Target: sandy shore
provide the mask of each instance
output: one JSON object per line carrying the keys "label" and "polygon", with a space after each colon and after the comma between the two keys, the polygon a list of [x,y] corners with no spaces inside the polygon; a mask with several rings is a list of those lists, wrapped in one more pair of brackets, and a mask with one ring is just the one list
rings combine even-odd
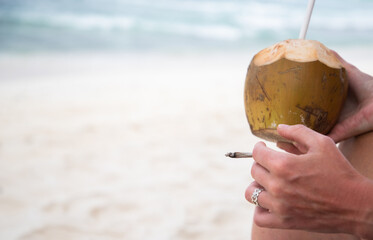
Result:
{"label": "sandy shore", "polygon": [[[0,56],[0,239],[124,239],[128,240],[203,239],[250,239],[252,216],[254,207],[244,200],[244,190],[251,181],[250,172],[251,160],[228,160],[223,155],[228,151],[249,151],[258,140],[252,136],[244,115],[242,93],[246,70],[253,52],[239,54],[188,55],[174,54],[163,55],[151,54],[83,54],[20,56]],[[355,51],[350,50],[341,54],[367,72],[372,65],[372,59],[363,58],[365,50]]]}

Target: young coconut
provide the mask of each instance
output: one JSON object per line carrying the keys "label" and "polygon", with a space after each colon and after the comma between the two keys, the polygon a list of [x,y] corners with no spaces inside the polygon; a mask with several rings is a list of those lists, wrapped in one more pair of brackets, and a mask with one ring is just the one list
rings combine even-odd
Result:
{"label": "young coconut", "polygon": [[276,142],[285,140],[278,134],[276,129],[279,124],[302,124],[322,134],[327,134],[336,123],[347,95],[348,83],[345,70],[340,62],[331,51],[318,41],[297,39],[283,41],[261,51],[255,55],[248,69],[245,85],[245,91],[244,95],[246,115],[253,134],[263,139]]}

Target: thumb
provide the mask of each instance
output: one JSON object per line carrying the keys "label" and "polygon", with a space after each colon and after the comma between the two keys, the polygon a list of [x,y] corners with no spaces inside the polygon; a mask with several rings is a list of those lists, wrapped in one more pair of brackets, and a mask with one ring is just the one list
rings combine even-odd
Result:
{"label": "thumb", "polygon": [[301,145],[307,148],[308,149],[316,145],[316,140],[322,135],[301,124],[295,125],[291,125],[279,124],[277,128],[278,133],[283,137],[288,140],[292,142],[297,146]]}
{"label": "thumb", "polygon": [[336,51],[332,50],[330,50],[339,61],[345,66],[345,65],[349,65],[349,63],[339,55]]}
{"label": "thumb", "polygon": [[337,53],[336,51],[332,50],[331,51],[338,60],[342,63],[343,67],[347,69],[347,68],[351,69],[349,68],[357,68],[354,65],[348,62]]}

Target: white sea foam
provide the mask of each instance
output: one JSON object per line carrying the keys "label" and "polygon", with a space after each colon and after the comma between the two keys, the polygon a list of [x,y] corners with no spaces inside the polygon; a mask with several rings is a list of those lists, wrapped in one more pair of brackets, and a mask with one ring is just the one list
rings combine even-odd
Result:
{"label": "white sea foam", "polygon": [[61,14],[48,14],[44,15],[30,14],[24,14],[19,17],[21,20],[30,23],[43,23],[43,25],[48,25],[52,27],[62,27],[79,29],[84,30],[90,30],[94,29],[101,30],[109,30],[117,28],[122,29],[127,29],[134,25],[135,20],[133,18],[125,16],[107,16],[95,14],[82,14],[78,15],[69,13],[63,13]]}
{"label": "white sea foam", "polygon": [[[58,1],[40,0],[36,2],[25,2],[21,0],[5,0],[0,2],[0,34],[4,36],[0,51],[7,48],[22,49],[37,49],[58,47],[67,48],[74,44],[76,48],[91,46],[95,48],[104,47],[108,48],[119,47],[128,49],[169,47],[174,46],[178,49],[193,45],[196,49],[201,49],[207,46],[221,48],[222,44],[227,48],[237,46],[245,48],[253,45],[264,44],[262,48],[285,39],[297,37],[306,7],[307,2],[292,0],[246,1],[242,0],[234,1],[223,0],[219,1],[205,0],[169,0],[155,1],[145,0],[129,1],[109,0],[105,1],[95,0],[83,2],[71,1]],[[336,0],[325,0],[316,3],[307,36],[310,39],[316,39],[328,45],[337,43],[351,45],[356,45],[373,42],[373,2],[361,0],[341,3]],[[60,36],[68,38],[65,42]],[[93,42],[86,42],[89,38]]]}

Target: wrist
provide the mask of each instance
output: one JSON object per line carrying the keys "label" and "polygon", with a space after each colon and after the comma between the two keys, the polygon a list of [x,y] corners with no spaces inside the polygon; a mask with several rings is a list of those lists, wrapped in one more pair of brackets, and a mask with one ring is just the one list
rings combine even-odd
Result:
{"label": "wrist", "polygon": [[355,229],[355,234],[361,238],[373,239],[373,181],[368,179],[364,179],[366,180],[361,184],[359,191],[361,193],[360,200],[356,202],[357,212],[356,224]]}

